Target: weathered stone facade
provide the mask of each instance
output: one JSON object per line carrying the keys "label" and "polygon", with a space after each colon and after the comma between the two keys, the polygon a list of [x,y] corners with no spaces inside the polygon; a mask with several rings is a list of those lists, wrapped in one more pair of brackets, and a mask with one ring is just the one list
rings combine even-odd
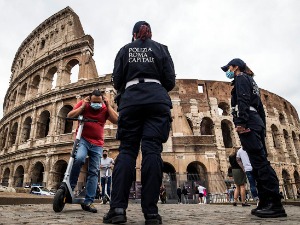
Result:
{"label": "weathered stone facade", "polygon": [[[23,42],[17,52],[11,68],[12,73],[9,87],[6,94],[3,107],[4,115],[0,122],[0,182],[7,186],[22,186],[32,183],[42,183],[49,188],[54,188],[61,182],[69,158],[76,125],[64,120],[67,114],[77,102],[81,98],[96,88],[104,90],[112,105],[115,92],[111,83],[111,74],[99,77],[93,57],[93,38],[85,34],[78,17],[71,8],[67,7],[49,18],[39,25]],[[164,162],[165,182],[173,183],[172,190],[184,182],[195,181],[202,183],[213,193],[224,192],[226,188],[225,181],[227,180],[228,156],[232,148],[240,146],[238,137],[234,130],[230,110],[230,83],[226,82],[182,79],[176,81],[176,87],[170,93],[173,104],[172,115],[173,121],[169,139],[164,145],[162,156]],[[262,99],[267,115],[267,132],[266,141],[270,160],[282,184],[289,188],[289,183],[299,182],[299,170],[300,142],[299,117],[294,107],[287,100],[265,90],[261,90]],[[115,138],[117,126],[107,123],[105,127],[105,148],[110,150],[110,156],[114,158],[118,155],[118,142]],[[140,174],[141,156],[139,156],[136,168],[136,180],[140,182]],[[86,167],[84,167],[79,182],[80,186],[84,185]],[[74,73],[74,67],[78,67],[78,74]]]}

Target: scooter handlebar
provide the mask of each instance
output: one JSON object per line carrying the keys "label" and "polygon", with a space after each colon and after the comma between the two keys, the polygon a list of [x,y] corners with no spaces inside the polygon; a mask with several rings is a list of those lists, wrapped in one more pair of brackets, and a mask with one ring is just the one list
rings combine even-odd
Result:
{"label": "scooter handlebar", "polygon": [[79,117],[77,118],[73,118],[67,117],[64,119],[69,120],[76,121],[91,122],[98,122],[98,120],[91,119],[85,118],[80,119]]}

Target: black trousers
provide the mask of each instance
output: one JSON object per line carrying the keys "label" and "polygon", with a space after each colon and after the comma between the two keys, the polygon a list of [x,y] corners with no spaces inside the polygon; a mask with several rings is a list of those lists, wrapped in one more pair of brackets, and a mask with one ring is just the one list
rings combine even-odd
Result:
{"label": "black trousers", "polygon": [[112,176],[112,187],[110,208],[122,208],[126,209],[128,206],[128,201],[131,185],[135,178],[136,162],[140,146],[141,146],[142,155],[141,176],[142,189],[141,190],[141,205],[144,214],[157,214],[158,212],[157,204],[159,197],[162,180],[162,175],[163,163],[161,158],[162,144],[167,141],[169,135],[171,122],[170,107],[164,104],[151,104],[147,105],[142,105],[126,107],[119,112],[117,137],[120,141],[119,154],[115,162],[114,170]]}
{"label": "black trousers", "polygon": [[279,193],[279,182],[276,174],[274,170],[271,166],[267,158],[265,146],[265,140],[264,142],[265,135],[264,128],[259,126],[252,129],[249,133],[239,134],[239,136],[243,149],[248,153],[249,159],[253,168],[253,174],[257,184],[258,195],[261,200],[270,201],[276,200],[280,200],[281,197]]}

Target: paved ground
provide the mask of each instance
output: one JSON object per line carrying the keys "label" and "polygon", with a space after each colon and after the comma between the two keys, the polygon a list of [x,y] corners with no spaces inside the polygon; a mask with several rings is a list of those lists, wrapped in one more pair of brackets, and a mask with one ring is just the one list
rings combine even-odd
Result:
{"label": "paved ground", "polygon": [[[251,215],[250,210],[255,206],[247,207],[243,207],[240,205],[236,207],[228,204],[227,205],[211,204],[200,205],[196,204],[180,204],[159,204],[159,211],[163,218],[163,224],[168,225],[194,225],[198,224],[205,225],[213,225],[234,224],[238,225],[242,224],[249,225],[271,225],[275,224],[286,225],[300,225],[300,210],[299,206],[286,205],[285,208],[288,215],[288,218],[268,219],[262,219]],[[109,205],[103,205],[97,202],[95,205],[99,212],[95,214],[83,211],[79,205],[73,205],[67,204],[61,213],[55,213],[52,209],[52,204],[27,204],[5,205],[0,205],[0,225],[29,224],[40,224],[57,225],[66,224],[70,225],[81,224],[102,224],[102,217],[109,210]],[[132,202],[127,209],[127,214],[128,220],[127,224],[140,225],[144,224],[144,219],[141,211],[140,204]],[[16,200],[10,196],[10,203],[13,204]],[[34,196],[34,198],[43,200],[43,196]],[[25,198],[30,198],[32,195],[21,195]],[[2,198],[9,197],[6,193]]]}

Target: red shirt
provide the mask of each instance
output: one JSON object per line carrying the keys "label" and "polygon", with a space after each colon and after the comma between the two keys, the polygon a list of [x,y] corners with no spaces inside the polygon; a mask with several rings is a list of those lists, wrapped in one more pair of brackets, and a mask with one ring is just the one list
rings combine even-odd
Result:
{"label": "red shirt", "polygon": [[[85,108],[81,114],[85,118],[91,119],[98,120],[98,122],[85,122],[81,137],[82,137],[92,144],[103,147],[104,143],[104,126],[106,121],[109,116],[108,111],[106,106],[103,102],[102,104],[102,108],[98,110],[94,110],[90,105],[89,103],[85,103]],[[79,101],[74,107],[74,110],[82,106],[83,100]],[[77,129],[76,132],[77,134]]]}

